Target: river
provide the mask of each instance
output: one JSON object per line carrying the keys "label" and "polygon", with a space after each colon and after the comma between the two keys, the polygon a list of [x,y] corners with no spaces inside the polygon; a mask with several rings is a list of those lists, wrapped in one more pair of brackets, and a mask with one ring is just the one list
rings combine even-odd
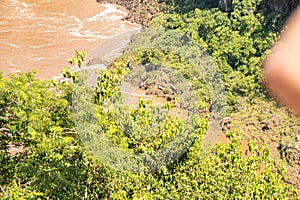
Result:
{"label": "river", "polygon": [[89,53],[101,43],[107,39],[129,30],[140,29],[139,25],[122,20],[127,14],[123,8],[110,4],[101,5],[94,0],[69,0],[65,1],[59,0],[0,0],[0,69],[3,73],[4,77],[7,77],[9,73],[14,73],[23,71],[38,70],[38,78],[50,78],[58,74],[61,69],[67,65],[67,59],[71,57],[75,50],[83,50]]}

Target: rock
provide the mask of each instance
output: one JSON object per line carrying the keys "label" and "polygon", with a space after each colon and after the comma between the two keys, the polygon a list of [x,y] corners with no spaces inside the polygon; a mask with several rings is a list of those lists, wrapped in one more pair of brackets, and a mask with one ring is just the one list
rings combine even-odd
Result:
{"label": "rock", "polygon": [[231,6],[231,0],[219,0],[219,8],[224,11],[227,12],[231,10],[232,9]]}
{"label": "rock", "polygon": [[12,134],[10,130],[6,128],[0,128],[0,135],[5,135],[9,137],[12,137]]}
{"label": "rock", "polygon": [[222,131],[225,131],[230,130],[231,117],[226,117],[222,119],[220,124],[222,128]]}
{"label": "rock", "polygon": [[[300,135],[297,135],[296,138],[295,148],[298,152],[299,151],[300,154]],[[300,156],[300,155],[299,154],[299,156]]]}
{"label": "rock", "polygon": [[126,68],[129,68],[127,69],[132,70],[133,69],[132,64],[129,59],[128,61],[127,59]]}
{"label": "rock", "polygon": [[174,101],[175,100],[175,96],[169,95],[167,95],[166,98],[167,101]]}
{"label": "rock", "polygon": [[139,85],[139,88],[143,90],[147,90],[152,88],[153,87],[152,84],[144,83],[146,82],[141,81]]}
{"label": "rock", "polygon": [[272,122],[268,121],[264,123],[261,123],[265,125],[262,127],[263,132],[264,131],[266,131],[271,129],[273,125]]}
{"label": "rock", "polygon": [[166,88],[162,86],[157,86],[157,89],[164,91],[166,90]]}
{"label": "rock", "polygon": [[292,142],[284,143],[281,141],[279,146],[278,149],[280,152],[281,158],[285,160],[291,165],[299,165],[300,163],[300,135],[297,135],[294,141]]}
{"label": "rock", "polygon": [[296,138],[296,142],[299,142],[300,144],[300,135],[297,135]]}
{"label": "rock", "polygon": [[173,93],[176,93],[177,91],[176,87],[174,85],[170,84],[168,85],[170,85],[170,89],[171,89]]}
{"label": "rock", "polygon": [[12,144],[14,143],[10,143],[7,145],[8,149],[8,153],[12,156],[17,156],[17,155],[25,152],[26,150],[26,148],[25,148],[23,143],[18,143]]}
{"label": "rock", "polygon": [[277,115],[272,115],[271,119],[265,122],[262,122],[263,125],[262,130],[265,131],[270,130],[275,126],[277,126],[280,122],[280,117]]}
{"label": "rock", "polygon": [[[108,3],[117,4],[123,7],[128,10],[129,14],[125,18],[126,20],[140,24],[144,26],[148,26],[149,23],[152,19],[157,13],[158,10],[162,11],[166,11],[166,5],[170,2],[168,1],[164,1],[144,0],[134,0],[130,1],[126,0],[96,0],[97,2],[102,3]],[[157,8],[156,10],[152,8]]]}
{"label": "rock", "polygon": [[277,115],[273,115],[272,118],[273,125],[276,126],[278,125],[280,121],[280,117]]}

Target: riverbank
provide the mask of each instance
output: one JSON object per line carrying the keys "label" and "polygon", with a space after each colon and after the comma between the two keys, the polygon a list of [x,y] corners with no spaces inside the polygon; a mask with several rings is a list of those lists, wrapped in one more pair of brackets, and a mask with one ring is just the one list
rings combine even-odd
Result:
{"label": "riverbank", "polygon": [[168,1],[160,3],[157,3],[157,1],[151,0],[142,0],[144,1],[138,0],[134,0],[130,1],[124,0],[97,0],[98,3],[104,4],[108,3],[112,4],[116,4],[121,6],[128,10],[128,15],[123,19],[132,23],[142,24],[140,25],[144,26],[148,26],[150,21],[152,20],[154,16],[160,12],[162,12],[166,11],[166,2],[169,2]]}

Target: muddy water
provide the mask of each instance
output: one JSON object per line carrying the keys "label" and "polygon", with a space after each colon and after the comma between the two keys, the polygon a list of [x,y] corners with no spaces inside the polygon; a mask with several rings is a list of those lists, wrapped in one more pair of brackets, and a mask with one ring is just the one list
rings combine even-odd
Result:
{"label": "muddy water", "polygon": [[121,20],[127,14],[125,10],[110,4],[101,5],[94,0],[86,0],[82,1],[76,0],[69,0],[65,1],[59,0],[0,0],[0,69],[6,77],[10,73],[15,73],[21,71],[28,71],[35,69],[39,71],[38,77],[43,78],[49,78],[58,74],[62,67],[67,66],[67,59],[73,54],[75,50],[84,50],[89,53],[99,44],[107,39],[119,33],[139,28],[140,26]]}

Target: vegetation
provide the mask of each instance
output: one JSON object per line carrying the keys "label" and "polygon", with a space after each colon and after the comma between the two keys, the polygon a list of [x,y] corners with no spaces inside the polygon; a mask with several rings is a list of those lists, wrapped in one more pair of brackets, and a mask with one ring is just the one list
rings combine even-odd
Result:
{"label": "vegetation", "polygon": [[[8,131],[1,134],[1,186],[1,195],[3,199],[38,198],[51,198],[76,199],[84,198],[93,199],[97,198],[110,199],[133,199],[198,198],[274,198],[297,197],[297,191],[283,182],[284,174],[284,169],[275,168],[274,162],[269,156],[268,150],[259,148],[249,143],[249,157],[243,158],[239,136],[233,133],[227,133],[231,140],[230,144],[217,145],[212,153],[205,157],[201,157],[201,139],[195,141],[186,154],[170,166],[160,168],[157,172],[136,174],[124,171],[119,171],[104,165],[86,151],[74,130],[69,104],[71,89],[69,83],[60,84],[56,83],[56,90],[48,91],[54,85],[49,81],[41,81],[33,78],[34,73],[28,73],[16,77],[12,77],[10,81],[1,78],[2,105],[2,112],[3,126]],[[24,152],[14,156],[10,155],[7,144],[22,145],[26,148]],[[156,143],[147,141],[145,149]],[[128,146],[133,141],[124,141]],[[137,112],[142,112],[142,105]],[[163,139],[163,135],[158,136]],[[205,124],[205,120],[201,123]]]}
{"label": "vegetation", "polygon": [[[211,102],[207,89],[188,61],[178,54],[159,50],[146,50],[125,54],[119,58],[107,69],[99,72],[98,81],[91,90],[85,90],[87,98],[81,102],[82,83],[86,78],[86,74],[64,69],[63,74],[70,81],[60,82],[51,80],[43,81],[35,78],[35,72],[11,75],[10,80],[0,77],[0,170],[0,198],[5,199],[283,199],[288,198],[299,199],[299,191],[292,185],[287,183],[286,170],[274,156],[277,150],[276,145],[269,148],[253,140],[270,131],[282,146],[281,151],[292,144],[289,139],[293,140],[299,133],[291,114],[275,103],[267,94],[262,85],[260,66],[270,46],[275,41],[287,14],[269,10],[265,1],[243,0],[231,0],[231,9],[223,11],[218,8],[218,4],[190,0],[168,2],[168,14],[158,14],[151,22],[151,26],[177,30],[187,35],[211,55],[223,78],[227,95],[227,102],[231,106],[227,114],[233,117],[233,129],[226,132],[229,144],[218,143],[207,155],[203,156],[203,138],[209,126]],[[153,171],[147,169],[147,164],[137,173],[126,167],[121,170],[108,162],[98,158],[105,158],[95,152],[107,147],[97,145],[105,139],[123,151],[150,154],[163,147],[173,138],[184,121],[168,112],[172,107],[176,107],[176,102],[164,105],[165,118],[156,124],[161,132],[145,137],[152,133],[147,126],[158,121],[150,101],[139,100],[137,108],[128,106],[116,107],[122,99],[119,87],[121,81],[127,76],[133,81],[138,77],[129,73],[142,66],[158,68],[165,66],[181,73],[193,87],[197,96],[201,98],[195,108],[202,114],[193,115],[191,119],[193,140],[188,146],[187,151],[174,159],[168,166],[160,165]],[[82,51],[77,53],[68,61],[81,67],[85,56]],[[280,111],[281,121],[268,128],[267,119]],[[246,134],[248,140],[246,149],[241,148]],[[291,165],[296,170],[300,163],[292,161]],[[84,135],[86,127],[93,129],[90,134]],[[80,112],[80,106],[84,106],[88,112]],[[251,123],[259,129],[248,129]],[[102,135],[93,127],[101,127]],[[88,122],[80,126],[77,121]],[[291,158],[282,153],[284,159]],[[129,126],[120,128],[121,123]],[[74,103],[74,97],[81,100]],[[127,119],[120,117],[126,113]],[[89,115],[90,108],[94,115]]]}

